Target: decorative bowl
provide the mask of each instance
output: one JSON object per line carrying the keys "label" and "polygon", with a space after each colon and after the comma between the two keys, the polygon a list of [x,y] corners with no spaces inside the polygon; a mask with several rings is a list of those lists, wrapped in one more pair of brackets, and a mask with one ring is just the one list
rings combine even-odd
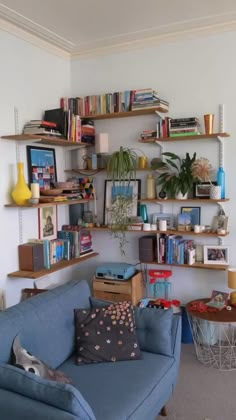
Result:
{"label": "decorative bowl", "polygon": [[63,189],[56,188],[54,189],[49,189],[41,190],[40,193],[41,195],[48,196],[53,196],[60,195],[62,193]]}

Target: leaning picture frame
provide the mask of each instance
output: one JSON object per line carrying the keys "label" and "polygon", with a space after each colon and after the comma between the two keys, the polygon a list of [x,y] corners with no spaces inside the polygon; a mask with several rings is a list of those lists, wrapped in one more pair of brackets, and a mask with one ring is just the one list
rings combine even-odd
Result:
{"label": "leaning picture frame", "polygon": [[111,216],[112,206],[114,209],[115,200],[116,202],[117,197],[124,194],[124,196],[132,198],[129,208],[129,217],[134,217],[138,215],[139,209],[139,202],[141,191],[141,179],[131,179],[133,180],[121,182],[117,180],[105,180],[104,197],[104,225],[111,225]]}
{"label": "leaning picture frame", "polygon": [[224,246],[220,245],[219,246],[211,245],[204,245],[204,264],[211,264],[218,265],[216,264],[224,265],[228,265],[229,263],[229,247]]}
{"label": "leaning picture frame", "polygon": [[222,232],[227,233],[228,231],[228,216],[220,215],[213,217],[212,228],[212,232],[217,233],[215,232],[220,233]]}
{"label": "leaning picture frame", "polygon": [[29,183],[33,183],[35,182],[39,183],[40,190],[50,189],[52,184],[57,181],[57,175],[56,162],[55,149],[51,148],[46,148],[38,146],[27,146],[28,175]]}
{"label": "leaning picture frame", "polygon": [[57,237],[58,224],[57,211],[57,206],[53,205],[54,206],[48,206],[39,208],[38,211],[38,221],[39,239],[43,240],[47,239],[49,240],[56,239]]}
{"label": "leaning picture frame", "polygon": [[210,189],[211,185],[217,185],[217,183],[215,182],[202,182],[200,183],[194,183],[194,185],[193,194],[194,198],[210,198]]}
{"label": "leaning picture frame", "polygon": [[200,225],[201,217],[201,207],[192,207],[184,206],[182,207],[181,208],[181,214],[186,214],[190,215],[191,228],[192,226],[192,229],[194,225]]}

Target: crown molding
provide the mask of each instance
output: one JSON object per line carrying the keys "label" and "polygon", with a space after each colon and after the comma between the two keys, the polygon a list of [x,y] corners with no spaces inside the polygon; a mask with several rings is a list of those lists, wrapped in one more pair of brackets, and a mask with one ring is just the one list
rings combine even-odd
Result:
{"label": "crown molding", "polygon": [[219,33],[225,32],[236,31],[236,20],[233,21],[215,24],[181,30],[174,31],[165,33],[161,33],[157,35],[147,36],[140,39],[133,40],[121,42],[112,41],[103,42],[103,45],[98,45],[94,48],[92,45],[85,48],[81,47],[80,49],[71,52],[71,59],[91,58],[95,56],[112,54],[134,50],[149,48],[155,46],[166,43],[170,43],[177,42],[182,40],[191,39],[208,36],[209,35],[215,35]]}
{"label": "crown molding", "polygon": [[162,25],[158,27],[132,33],[123,34],[119,36],[110,37],[105,39],[101,39],[91,43],[78,45],[63,38],[42,26],[30,20],[8,8],[0,3],[0,29],[1,29],[36,46],[62,58],[67,59],[74,59],[88,58],[147,48],[166,43],[178,42],[178,41],[216,34],[224,32],[236,31],[236,13],[207,16],[199,19],[193,19],[166,25]]}

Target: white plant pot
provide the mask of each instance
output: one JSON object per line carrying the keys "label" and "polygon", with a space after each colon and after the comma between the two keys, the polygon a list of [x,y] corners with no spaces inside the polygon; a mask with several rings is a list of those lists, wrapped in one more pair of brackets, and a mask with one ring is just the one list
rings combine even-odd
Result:
{"label": "white plant pot", "polygon": [[181,192],[177,192],[179,193],[176,193],[175,198],[179,200],[186,200],[188,197],[188,193],[184,194],[181,193]]}
{"label": "white plant pot", "polygon": [[210,188],[210,199],[221,199],[221,186],[217,186],[213,185]]}

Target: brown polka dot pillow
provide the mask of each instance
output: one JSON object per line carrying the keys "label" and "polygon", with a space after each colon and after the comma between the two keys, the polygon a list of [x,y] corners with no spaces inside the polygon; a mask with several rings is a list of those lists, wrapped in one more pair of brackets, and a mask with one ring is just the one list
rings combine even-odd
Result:
{"label": "brown polka dot pillow", "polygon": [[139,359],[141,355],[137,339],[134,322],[134,318],[132,305],[128,302],[115,303],[105,307],[96,307],[89,309],[75,309],[76,343],[76,358],[77,364],[87,363],[110,362]]}

